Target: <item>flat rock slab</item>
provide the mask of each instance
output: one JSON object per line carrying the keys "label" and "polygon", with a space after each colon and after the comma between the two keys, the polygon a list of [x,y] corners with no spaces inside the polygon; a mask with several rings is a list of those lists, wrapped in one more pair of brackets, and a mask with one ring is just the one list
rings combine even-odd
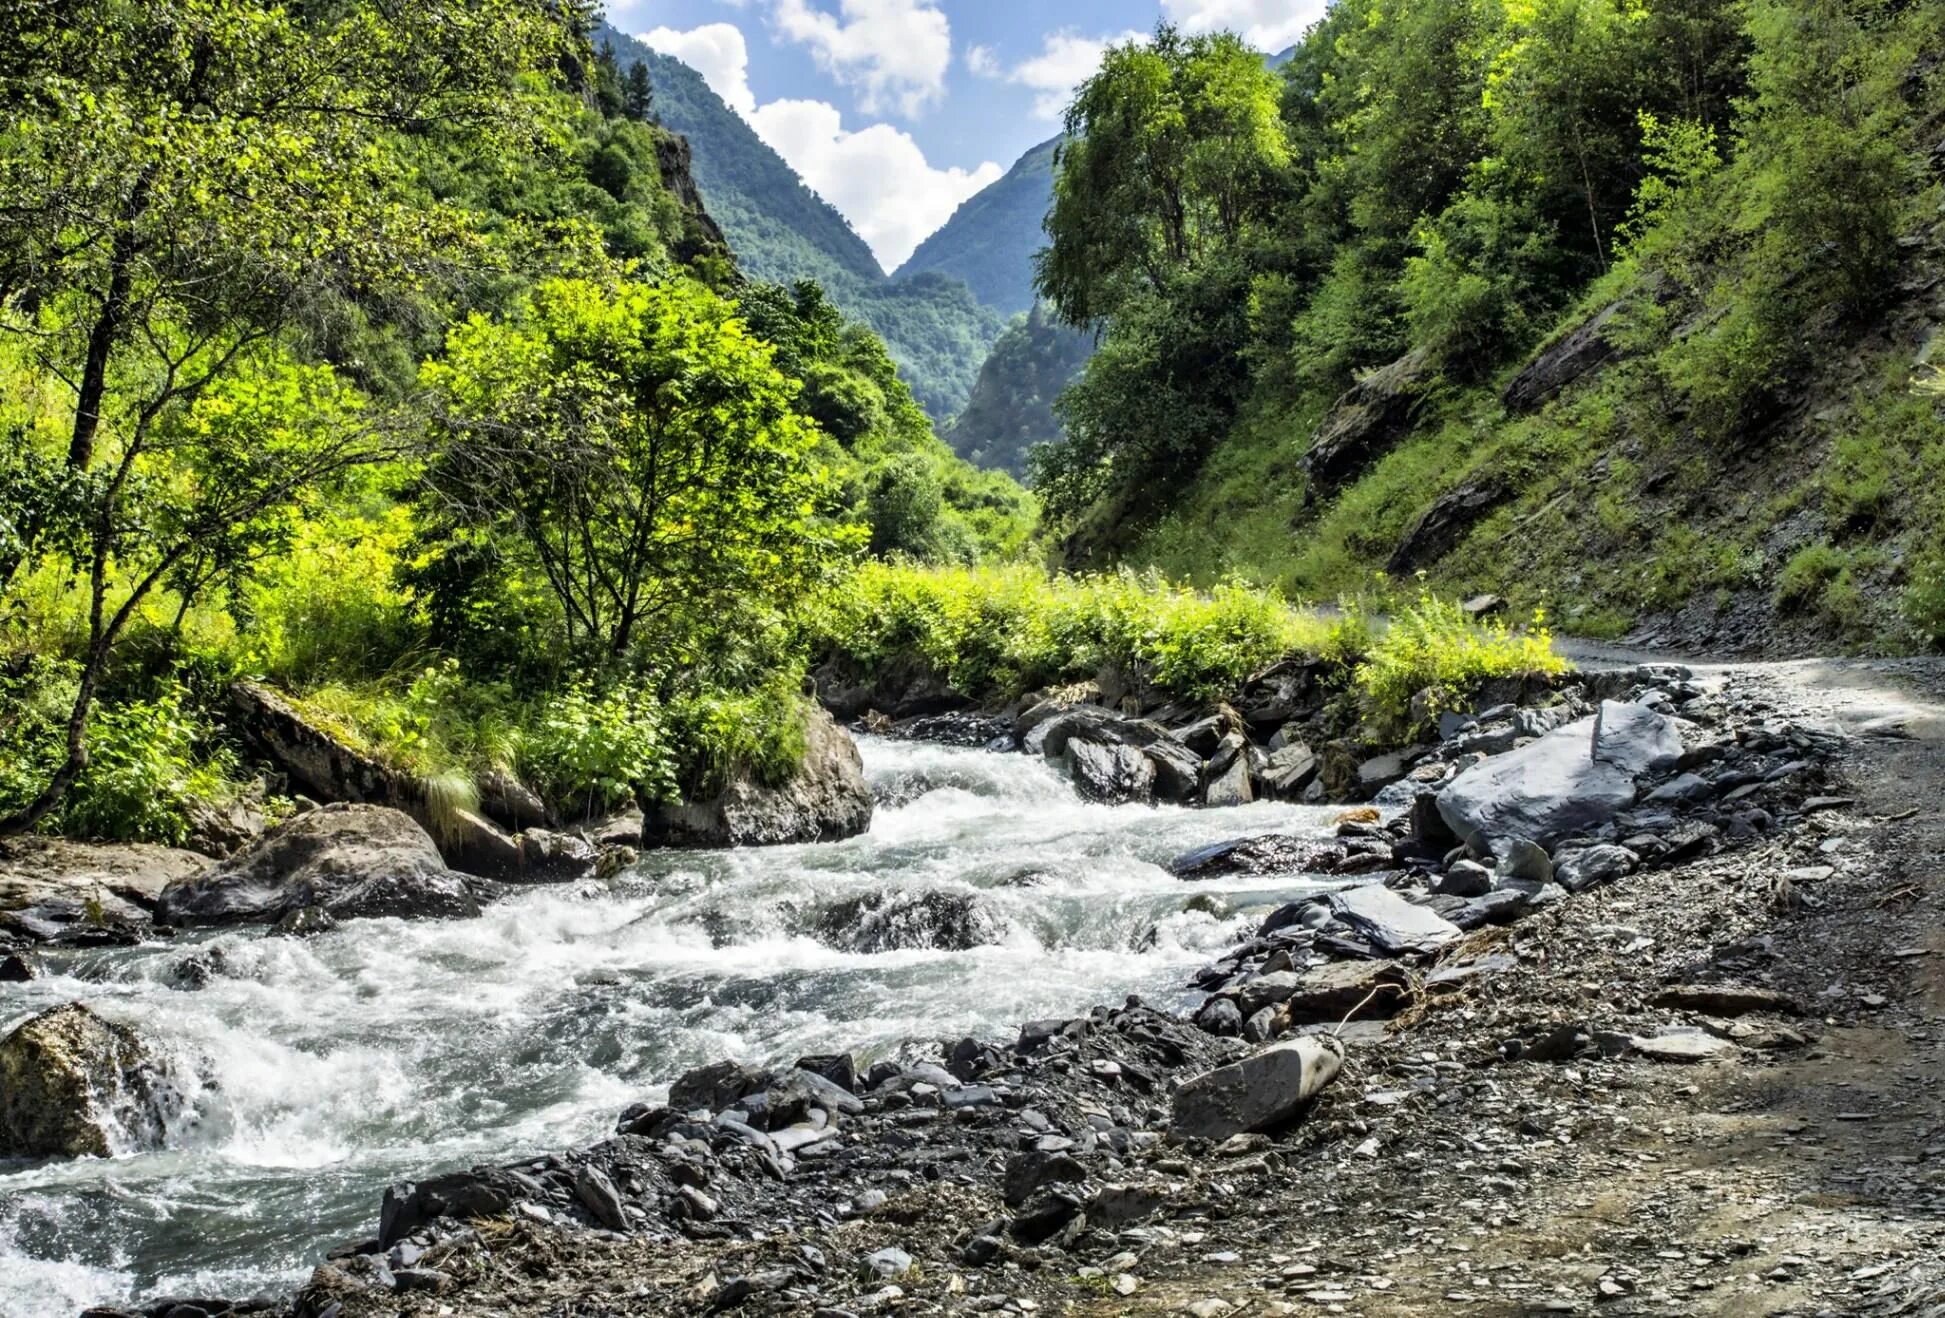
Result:
{"label": "flat rock slab", "polygon": [[1788,994],[1773,990],[1737,985],[1682,985],[1668,988],[1656,996],[1652,1004],[1660,1008],[1701,1012],[1713,1016],[1731,1018],[1751,1014],[1802,1015],[1803,1006]]}
{"label": "flat rock slab", "polygon": [[1400,967],[1387,962],[1337,962],[1304,973],[1283,1002],[1290,1025],[1341,1021],[1358,1017],[1385,1017],[1395,1012],[1405,993],[1409,977]]}
{"label": "flat rock slab", "polygon": [[1294,1119],[1302,1108],[1336,1078],[1343,1064],[1343,1046],[1329,1038],[1311,1037],[1273,1045],[1244,1059],[1194,1077],[1177,1089],[1173,1101],[1173,1130],[1182,1137],[1221,1141],[1242,1133],[1279,1127]]}
{"label": "flat rock slab", "polygon": [[1523,747],[1485,760],[1459,774],[1438,796],[1438,809],[1448,826],[1477,852],[1490,852],[1500,839],[1523,838],[1547,847],[1569,836],[1592,832],[1635,803],[1636,785],[1633,773],[1618,764],[1594,758],[1595,719],[1584,719],[1560,728]]}
{"label": "flat rock slab", "polygon": [[1637,1036],[1631,1039],[1632,1051],[1650,1060],[1674,1063],[1692,1063],[1710,1060],[1733,1054],[1737,1051],[1735,1044],[1697,1030],[1676,1030],[1653,1036]]}
{"label": "flat rock slab", "polygon": [[1384,955],[1427,954],[1438,950],[1463,936],[1459,927],[1436,913],[1412,903],[1378,883],[1331,893],[1324,901],[1336,920],[1351,928],[1356,935]]}
{"label": "flat rock slab", "polygon": [[1593,737],[1593,757],[1596,761],[1616,767],[1634,776],[1657,774],[1674,769],[1683,755],[1684,748],[1677,723],[1643,705],[1609,700],[1603,702],[1596,716]]}
{"label": "flat rock slab", "polygon": [[90,899],[98,901],[105,918],[144,923],[165,888],[173,881],[198,874],[210,866],[210,858],[188,851],[144,844],[96,844],[52,838],[26,837],[0,842],[0,927],[8,927],[7,914],[33,910],[54,924],[67,924],[83,918]]}

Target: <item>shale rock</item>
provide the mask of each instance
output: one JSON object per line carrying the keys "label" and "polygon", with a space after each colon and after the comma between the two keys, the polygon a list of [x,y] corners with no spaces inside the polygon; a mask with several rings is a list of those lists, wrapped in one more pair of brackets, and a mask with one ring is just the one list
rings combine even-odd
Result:
{"label": "shale rock", "polygon": [[873,812],[873,799],[863,774],[861,757],[851,737],[823,709],[807,709],[805,759],[788,781],[779,786],[767,786],[745,773],[712,798],[694,802],[644,804],[644,841],[649,845],[688,847],[739,847],[839,841],[867,831]]}
{"label": "shale rock", "polygon": [[389,917],[466,917],[478,915],[478,904],[463,878],[447,868],[430,836],[408,815],[385,807],[335,804],[302,814],[271,831],[258,844],[198,876],[171,883],[158,901],[157,917],[171,924],[189,926],[277,921],[313,906],[334,919]]}
{"label": "shale rock", "polygon": [[1366,376],[1339,398],[1321,424],[1300,464],[1314,489],[1328,489],[1348,481],[1398,441],[1408,429],[1430,364],[1430,356],[1420,349]]}
{"label": "shale rock", "polygon": [[166,1121],[180,1108],[180,1097],[166,1070],[129,1028],[102,1020],[85,1006],[70,1003],[33,1017],[0,1042],[0,1155],[20,1157],[105,1157],[120,1150],[160,1148]]}
{"label": "shale rock", "polygon": [[1422,906],[1415,905],[1380,884],[1369,884],[1333,893],[1323,900],[1331,915],[1383,955],[1429,954],[1460,938],[1462,931],[1455,925]]}
{"label": "shale rock", "polygon": [[1310,1037],[1270,1046],[1237,1062],[1193,1077],[1175,1091],[1172,1128],[1179,1137],[1221,1141],[1237,1134],[1274,1128],[1288,1123],[1339,1074],[1343,1061],[1342,1045],[1331,1038]]}
{"label": "shale rock", "polygon": [[1556,730],[1523,747],[1483,761],[1464,771],[1441,791],[1437,805],[1448,826],[1478,854],[1489,854],[1499,840],[1519,837],[1547,846],[1570,836],[1592,832],[1634,803],[1636,791],[1633,771],[1609,760],[1594,758],[1595,719],[1584,719]]}

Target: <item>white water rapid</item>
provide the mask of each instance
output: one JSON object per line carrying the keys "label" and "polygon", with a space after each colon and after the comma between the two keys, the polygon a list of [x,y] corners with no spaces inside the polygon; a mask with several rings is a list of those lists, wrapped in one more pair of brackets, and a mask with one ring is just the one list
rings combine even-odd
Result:
{"label": "white water rapid", "polygon": [[[470,922],[355,921],[316,939],[268,938],[253,928],[116,950],[52,954],[40,980],[0,986],[0,1036],[34,1013],[76,999],[133,1028],[192,1077],[191,1109],[161,1152],[29,1165],[0,1162],[0,1316],[70,1318],[88,1304],[191,1293],[237,1295],[297,1285],[327,1246],[371,1234],[383,1188],[393,1179],[575,1146],[602,1138],[627,1103],[650,1097],[688,1067],[727,1056],[772,1063],[851,1047],[868,1056],[907,1038],[1009,1037],[1023,1019],[1071,1014],[1139,992],[1158,1002],[1187,1003],[1186,975],[1248,930],[1251,915],[1314,885],[1253,879],[1186,885],[1161,866],[1190,848],[1259,832],[1323,832],[1327,811],[1276,804],[1207,812],[1085,805],[1047,765],[1029,757],[869,739],[863,755],[881,804],[870,835],[839,844],[728,853],[655,854],[615,881],[522,891]],[[807,933],[821,909],[885,889],[975,891],[1004,927],[999,942],[965,951],[838,952]],[[197,990],[180,987],[182,961],[218,949],[226,969]],[[1206,894],[1223,914],[1184,908]]]}

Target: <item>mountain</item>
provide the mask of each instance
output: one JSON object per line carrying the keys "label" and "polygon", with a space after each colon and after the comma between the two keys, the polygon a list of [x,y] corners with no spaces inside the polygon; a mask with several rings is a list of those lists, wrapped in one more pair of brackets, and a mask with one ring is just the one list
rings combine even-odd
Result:
{"label": "mountain", "polygon": [[1051,207],[1055,156],[1061,139],[1055,138],[1032,149],[1003,177],[961,205],[945,225],[922,244],[898,272],[902,276],[928,271],[962,279],[982,302],[1010,316],[1028,312],[1034,304],[1032,256],[1045,242],[1041,223]]}
{"label": "mountain", "polygon": [[805,279],[816,280],[845,314],[868,325],[882,337],[914,395],[935,422],[943,424],[964,407],[986,354],[1006,326],[1006,314],[981,299],[961,280],[936,271],[916,271],[891,279],[844,217],[803,182],[785,161],[688,66],[603,23],[594,33],[595,44],[610,43],[623,69],[639,60],[647,69],[654,94],[654,114],[663,126],[687,138],[692,148],[694,177],[709,212],[725,233],[741,268],[756,279],[786,284]]}
{"label": "mountain", "polygon": [[1024,475],[1027,452],[1036,444],[1056,442],[1062,431],[1052,405],[1090,358],[1095,348],[1091,337],[1057,322],[1043,304],[1015,319],[997,342],[982,367],[968,404],[942,436],[960,457],[980,467],[1005,470],[1017,476]]}

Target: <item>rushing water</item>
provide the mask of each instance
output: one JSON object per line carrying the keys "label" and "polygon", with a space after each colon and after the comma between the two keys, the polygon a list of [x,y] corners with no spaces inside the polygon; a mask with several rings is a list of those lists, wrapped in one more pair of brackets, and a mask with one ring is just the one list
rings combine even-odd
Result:
{"label": "rushing water", "polygon": [[[76,998],[133,1027],[191,1075],[191,1109],[162,1152],[34,1165],[0,1163],[0,1316],[71,1318],[84,1304],[183,1292],[243,1294],[298,1282],[325,1246],[371,1232],[382,1187],[398,1177],[571,1146],[602,1137],[618,1111],[694,1065],[725,1056],[779,1062],[817,1051],[885,1049],[908,1037],[1003,1036],[1025,1018],[1074,1012],[1136,992],[1172,1001],[1189,971],[1236,938],[1249,912],[1308,886],[1257,881],[1183,885],[1160,864],[1191,847],[1255,832],[1321,830],[1322,811],[1274,804],[1205,812],[1086,805],[1046,766],[1033,758],[872,739],[863,751],[881,805],[870,835],[839,844],[755,851],[656,855],[615,881],[526,891],[465,922],[362,921],[314,939],[266,938],[255,928],[137,948],[50,957],[45,978],[0,988],[0,1034],[42,1009]],[[819,910],[874,890],[976,890],[1006,924],[1002,942],[968,951],[902,950],[869,955],[835,951],[804,932]],[[180,988],[181,961],[220,948],[226,970],[199,990]],[[1223,913],[1184,909],[1204,892]]]}

